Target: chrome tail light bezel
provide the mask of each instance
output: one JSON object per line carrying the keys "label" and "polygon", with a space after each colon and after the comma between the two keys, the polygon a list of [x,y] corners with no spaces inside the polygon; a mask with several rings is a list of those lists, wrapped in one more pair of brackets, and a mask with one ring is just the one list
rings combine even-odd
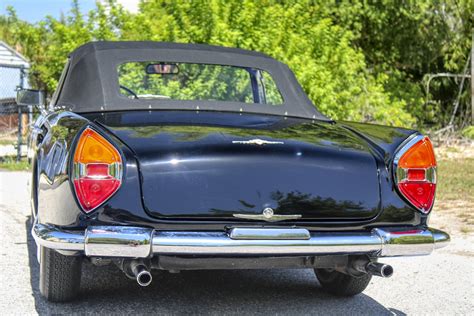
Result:
{"label": "chrome tail light bezel", "polygon": [[437,166],[433,166],[426,168],[402,168],[399,164],[400,160],[409,149],[419,142],[427,138],[430,139],[426,136],[421,134],[415,134],[400,146],[397,150],[393,160],[393,172],[394,186],[397,193],[413,207],[419,211],[425,214],[429,214],[433,208],[436,192],[436,187],[433,196],[433,200],[430,207],[426,208],[416,206],[406,195],[402,192],[398,186],[400,184],[409,183],[408,178],[408,170],[424,170],[425,176],[423,180],[416,180],[421,183],[429,183],[436,186],[437,182]]}
{"label": "chrome tail light bezel", "polygon": [[[72,146],[70,161],[69,165],[70,169],[69,176],[71,188],[74,197],[81,211],[88,215],[89,215],[101,207],[117,193],[123,185],[123,180],[125,165],[125,161],[123,153],[121,149],[117,144],[117,142],[113,141],[110,137],[100,130],[88,124],[81,129],[77,134]],[[75,161],[75,156],[82,136],[89,131],[95,133],[102,138],[112,147],[116,150],[120,158],[120,162],[109,163],[90,163],[97,165],[101,164],[108,165],[108,176],[112,177],[120,183],[113,193],[112,193],[99,204],[92,208],[86,209],[82,204],[78,195],[77,189],[74,182],[87,175],[87,164]],[[97,177],[96,180],[105,180],[106,178]]]}

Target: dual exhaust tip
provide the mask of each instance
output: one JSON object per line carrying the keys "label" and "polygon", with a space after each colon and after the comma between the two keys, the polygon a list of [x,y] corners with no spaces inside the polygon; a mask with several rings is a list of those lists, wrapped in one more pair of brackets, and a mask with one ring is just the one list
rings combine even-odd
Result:
{"label": "dual exhaust tip", "polygon": [[[130,269],[133,275],[137,282],[140,286],[145,287],[150,285],[152,281],[152,276],[148,268],[143,262],[144,261],[135,260],[130,263]],[[363,266],[356,266],[357,270],[376,276],[387,278],[391,277],[394,271],[391,265],[375,262],[370,262]]]}
{"label": "dual exhaust tip", "polygon": [[137,282],[140,286],[145,287],[151,284],[152,280],[152,276],[149,270],[145,264],[143,262],[139,261],[133,261],[130,265],[131,272],[132,272]]}
{"label": "dual exhaust tip", "polygon": [[145,287],[151,284],[152,280],[152,276],[150,272],[145,270],[137,274],[136,277],[137,283],[141,286]]}
{"label": "dual exhaust tip", "polygon": [[[394,271],[391,265],[375,262],[371,262],[366,265],[364,269],[366,273],[376,276],[382,277],[384,278],[388,278],[392,276]],[[152,276],[150,272],[147,267],[143,264],[132,265],[132,272],[134,275],[138,284],[141,286],[145,287],[151,284],[152,280]]]}
{"label": "dual exhaust tip", "polygon": [[347,274],[352,275],[360,275],[360,273],[368,274],[385,278],[388,278],[392,276],[394,271],[392,266],[390,265],[377,262],[373,262],[365,260],[359,260],[354,260],[351,265],[348,266],[345,270],[341,271]]}
{"label": "dual exhaust tip", "polygon": [[384,278],[388,278],[392,276],[394,271],[392,266],[391,265],[375,262],[370,262],[366,265],[365,270],[366,272],[375,276],[384,277]]}

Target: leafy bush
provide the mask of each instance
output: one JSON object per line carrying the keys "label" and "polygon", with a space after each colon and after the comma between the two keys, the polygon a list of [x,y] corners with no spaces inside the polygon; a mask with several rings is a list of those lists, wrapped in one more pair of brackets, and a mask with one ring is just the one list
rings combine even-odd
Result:
{"label": "leafy bush", "polygon": [[474,140],[474,126],[470,125],[472,126],[467,127],[462,131],[462,135],[465,137],[470,138],[468,139]]}

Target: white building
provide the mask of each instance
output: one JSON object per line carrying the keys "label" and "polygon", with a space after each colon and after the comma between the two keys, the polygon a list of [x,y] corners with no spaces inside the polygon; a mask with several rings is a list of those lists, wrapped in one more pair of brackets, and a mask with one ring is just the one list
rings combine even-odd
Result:
{"label": "white building", "polygon": [[[15,97],[17,88],[20,86],[22,78],[22,69],[26,69],[29,68],[29,64],[26,58],[2,41],[0,41],[0,100]],[[23,87],[26,88],[27,86],[26,73],[23,78]]]}
{"label": "white building", "polygon": [[[29,64],[26,58],[2,41],[0,41],[0,136],[4,134],[11,134],[11,132],[17,130],[19,121],[17,112],[18,110],[15,100],[17,89],[21,87],[25,88],[29,87],[27,80],[26,71],[29,67]],[[29,118],[31,122],[31,113]]]}

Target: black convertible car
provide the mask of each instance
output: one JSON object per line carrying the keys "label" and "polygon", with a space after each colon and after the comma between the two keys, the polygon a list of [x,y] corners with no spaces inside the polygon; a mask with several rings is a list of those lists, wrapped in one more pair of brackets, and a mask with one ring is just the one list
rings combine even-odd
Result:
{"label": "black convertible car", "polygon": [[[263,54],[243,50],[202,45],[147,42],[95,42],[81,46],[70,55],[48,111],[43,110],[32,131],[30,142],[32,165],[31,198],[33,224],[32,233],[38,246],[41,293],[50,301],[65,301],[75,298],[80,288],[81,264],[85,259],[96,265],[114,263],[128,276],[144,287],[152,281],[151,269],[172,271],[200,269],[313,268],[323,289],[337,295],[354,295],[363,291],[373,275],[388,277],[394,272],[391,266],[378,262],[380,257],[426,255],[449,243],[449,234],[428,227],[428,218],[434,202],[436,183],[436,162],[430,139],[413,130],[349,122],[335,122],[318,112],[287,66]],[[41,91],[23,90],[18,93],[18,104],[38,104]]]}

